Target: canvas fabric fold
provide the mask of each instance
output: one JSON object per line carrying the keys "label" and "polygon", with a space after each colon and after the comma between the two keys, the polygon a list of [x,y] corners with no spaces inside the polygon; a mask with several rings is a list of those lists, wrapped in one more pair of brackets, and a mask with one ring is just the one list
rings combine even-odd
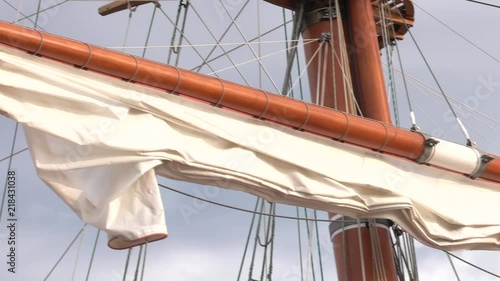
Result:
{"label": "canvas fabric fold", "polygon": [[346,215],[357,218],[390,218],[423,243],[437,248],[451,250],[474,249],[498,249],[500,242],[500,190],[497,184],[475,180],[453,173],[291,129],[201,102],[115,79],[2,47],[0,51],[0,112],[23,125],[34,163],[40,177],[86,222],[106,231],[110,236],[109,243],[112,248],[123,248],[166,237],[164,213],[157,182],[157,175],[179,180],[216,186],[255,194],[273,202],[302,206]]}

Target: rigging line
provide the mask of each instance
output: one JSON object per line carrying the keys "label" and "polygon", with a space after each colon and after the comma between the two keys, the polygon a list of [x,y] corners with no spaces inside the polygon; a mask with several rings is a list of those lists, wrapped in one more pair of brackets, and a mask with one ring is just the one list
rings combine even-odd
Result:
{"label": "rigging line", "polygon": [[470,0],[465,0],[467,1],[480,4],[493,7],[498,8],[500,8],[500,6],[488,3],[478,1]]}
{"label": "rigging line", "polygon": [[299,221],[300,216],[299,212],[299,208],[297,205],[296,207],[297,222],[298,236],[298,243],[299,255],[299,259],[301,278],[302,281],[304,280],[303,264],[302,245],[301,234],[300,219]]}
{"label": "rigging line", "polygon": [[[471,126],[471,130],[476,133],[476,134],[487,142],[494,146],[495,148],[500,149],[500,145],[499,144],[494,142],[483,134],[477,130],[472,127]],[[446,106],[441,104],[435,100],[430,96],[426,94],[426,93],[422,91],[417,87],[417,89],[431,99],[437,104],[446,110],[447,108]],[[434,122],[432,123],[437,127],[442,128]],[[427,112],[425,111],[421,109],[423,108],[419,107],[423,112]],[[489,125],[485,124],[485,125],[489,127]],[[433,118],[428,118],[431,119]]]}
{"label": "rigging line", "polygon": [[124,268],[123,279],[121,280],[126,281],[127,277],[127,273],[130,259],[131,253],[131,252],[133,248],[129,248],[128,251],[126,261]]}
{"label": "rigging line", "polygon": [[[18,8],[15,7],[10,3],[6,0],[4,0],[2,1],[14,10],[15,10],[17,14],[18,11]],[[28,19],[30,22],[34,24],[34,21],[30,19]],[[23,13],[19,11],[19,13],[23,16],[25,16],[25,14],[23,14]],[[46,31],[42,28],[39,29],[44,31]],[[15,23],[19,22],[18,21],[13,22]],[[17,20],[17,16],[16,19]]]}
{"label": "rigging line", "polygon": [[80,242],[77,250],[74,267],[71,280],[74,281],[75,279],[80,254],[81,247],[83,243],[85,231],[85,229],[80,236]]}
{"label": "rigging line", "polygon": [[360,219],[356,219],[358,241],[359,255],[360,253],[361,262],[362,280],[364,281],[368,280],[366,278],[366,272],[364,255],[363,250],[363,243],[361,231],[361,224]]}
{"label": "rigging line", "polygon": [[[241,66],[255,61],[260,60],[255,58],[250,60],[234,65],[236,66],[229,66],[211,73],[206,74],[209,75],[217,73],[231,69],[235,67]],[[286,49],[284,50],[280,50],[266,55],[260,58],[261,59],[267,58],[278,54],[284,52],[288,50]],[[315,41],[310,41],[310,42],[302,44],[302,46],[304,46],[313,42]]]}
{"label": "rigging line", "polygon": [[[216,202],[212,201],[199,197],[190,194],[174,189],[162,184],[158,183],[159,186],[171,191],[181,194],[185,196],[199,200],[222,207],[223,207],[243,212],[260,215],[266,216],[270,216],[283,219],[297,220],[306,221],[311,221],[326,222],[330,223],[331,221],[332,220],[322,219],[308,219],[297,217],[286,216],[284,215],[270,214],[262,212],[258,212],[245,209]],[[343,219],[345,220],[338,220],[336,221],[348,222],[352,222],[356,220]]]}
{"label": "rigging line", "polygon": [[[420,6],[413,2],[413,5],[417,7],[432,18],[441,24],[455,34],[473,46],[492,59],[499,63],[500,63],[500,60],[480,47],[464,36],[456,31],[448,25],[431,14]],[[468,1],[472,2],[476,2],[478,1],[465,0]],[[481,3],[484,4],[486,3]]]}
{"label": "rigging line", "polygon": [[[48,7],[41,10],[39,10],[36,12],[27,16],[26,15],[21,13],[21,16],[22,14],[23,18],[19,19],[19,21],[25,20],[25,19],[29,20],[33,22],[30,18],[33,16],[37,16],[37,18],[39,14],[54,8],[63,4],[70,1],[71,0],[65,0],[61,2],[60,2]],[[3,1],[6,2],[5,0]]]}
{"label": "rigging line", "polygon": [[121,52],[124,52],[124,48],[122,47],[125,47],[128,40],[129,33],[130,29],[131,22],[133,14],[133,12],[135,12],[137,8],[137,7],[132,8],[130,4],[129,0],[127,0],[129,12],[128,20],[125,32],[125,35],[124,40],[122,46]]}
{"label": "rigging line", "polygon": [[[469,112],[463,109],[463,112],[467,112],[468,115],[471,116],[483,124],[495,131],[500,132],[500,130],[495,128],[483,121],[476,116],[471,113],[477,114],[492,122],[496,124],[500,124],[500,122],[479,111],[456,99],[450,96],[450,100],[456,104],[460,105],[461,107],[466,108]],[[408,78],[418,90],[419,88],[415,85],[420,85],[427,89],[428,92],[435,95],[441,96],[437,90],[419,80],[412,76],[407,74],[403,74],[406,76],[403,76],[402,72],[395,68],[395,72],[399,74],[403,79]],[[423,93],[423,90],[419,90]]]}
{"label": "rigging line", "polygon": [[[301,71],[301,66],[299,58],[298,52],[296,52],[297,70],[297,74],[299,77],[297,79],[299,82],[299,88],[300,96],[300,100],[304,100],[303,91],[302,77],[300,75]],[[293,98],[293,95],[292,96]]]}
{"label": "rigging line", "polygon": [[[7,192],[9,179],[9,174],[11,171],[12,160],[12,156],[8,158],[9,160],[7,170],[7,175],[6,175],[4,188],[0,209],[0,222],[2,217]],[[12,141],[12,144],[10,152],[11,155],[13,154],[14,149],[17,137],[19,127],[19,123],[17,122],[16,121],[15,129]]]}
{"label": "rigging line", "polygon": [[[330,43],[331,53],[332,53],[331,60],[332,79],[333,101],[333,108],[337,110],[338,110],[337,98],[337,94],[336,83],[337,83],[335,75],[335,56],[336,52],[334,44],[336,39],[334,38],[333,23],[333,16],[330,16],[329,21],[329,30],[331,39],[329,43]],[[328,7],[331,14],[333,10],[332,1],[332,0],[328,0]],[[337,7],[335,7],[335,14],[337,14]]]}
{"label": "rigging line", "polygon": [[159,3],[158,2],[154,2],[155,4],[151,18],[150,23],[147,34],[146,39],[141,57],[144,58],[146,54],[147,48],[148,50],[147,45],[148,45],[152,29],[156,13]]}
{"label": "rigging line", "polygon": [[146,260],[147,256],[148,241],[146,238],[146,242],[144,246],[144,256],[142,266],[141,272],[141,276],[140,281],[142,281],[144,276]]}
{"label": "rigging line", "polygon": [[194,12],[198,17],[211,36],[216,42],[219,46],[220,48],[226,56],[226,57],[230,62],[233,66],[234,68],[242,78],[246,85],[250,86],[250,83],[245,76],[238,67],[235,63],[233,59],[226,53],[225,49],[221,46],[220,47],[220,42],[213,33],[206,23],[202,18],[195,8],[193,4],[192,7],[192,9]]}
{"label": "rigging line", "polygon": [[323,65],[322,73],[321,90],[321,103],[324,107],[325,98],[326,94],[325,87],[326,87],[327,65],[328,65],[327,60],[329,54],[328,49],[328,44],[325,44],[324,47],[324,52],[325,58],[322,63]]}
{"label": "rigging line", "polygon": [[[260,64],[264,72],[272,84],[275,89],[277,93],[280,93],[280,90],[265,67],[262,62],[258,57],[258,56],[250,45],[247,45],[259,64]],[[227,14],[234,23],[234,25],[245,42],[248,42],[243,32],[230,13],[227,8],[225,3],[221,0],[219,0],[219,3],[221,3],[223,7]]]}
{"label": "rigging line", "polygon": [[[263,260],[260,280],[264,280],[264,277],[266,266],[268,248],[269,246],[273,249],[274,242],[275,222],[274,224],[275,217],[269,216],[268,219],[267,227],[269,227],[265,231],[265,236],[266,242],[264,247]],[[270,201],[270,205],[269,214],[275,214],[276,210],[276,204],[271,202]],[[268,272],[267,276],[268,280],[271,280],[272,272],[272,257],[270,257],[270,267],[271,271]],[[265,221],[264,223],[264,229],[266,228]],[[259,239],[260,240],[260,236]]]}
{"label": "rigging line", "polygon": [[[203,63],[202,64],[191,69],[191,71],[194,71],[199,72],[200,68],[205,65],[214,61],[220,58],[225,56],[225,54],[222,54],[215,57]],[[252,39],[245,43],[242,43],[236,47],[226,52],[229,53],[230,53],[237,50],[242,47],[247,45],[253,42],[259,38],[259,36],[253,38]],[[282,27],[291,22],[291,20],[283,24],[282,24],[262,34],[262,36],[268,35],[269,33],[273,32],[278,29]],[[214,49],[217,47],[215,46],[213,49]],[[221,40],[223,39],[218,39]]]}
{"label": "rigging line", "polygon": [[134,276],[134,279],[132,280],[136,281],[138,280],[139,272],[141,261],[142,253],[143,249],[143,245],[142,244],[139,248],[139,252],[137,261],[136,268]]}
{"label": "rigging line", "polygon": [[[435,100],[435,98],[427,93],[427,92],[420,88],[419,84],[415,82],[410,79],[416,89],[427,97],[431,100],[436,104],[446,110],[447,108],[445,105],[441,104],[439,100]],[[473,127],[471,127],[472,131],[473,131],[479,136],[487,142],[500,149],[500,146],[496,143],[493,142]],[[491,129],[494,131],[499,132],[499,130],[490,125],[476,117],[476,116],[464,111],[466,113],[470,116],[475,119],[482,124]],[[435,122],[432,118],[428,118],[433,124],[434,126],[439,128],[442,129],[442,127]],[[423,107],[418,106],[418,107],[423,113],[427,112],[421,108]],[[410,99],[415,103],[417,102],[413,100],[413,98]]]}
{"label": "rigging line", "polygon": [[[382,35],[384,42],[385,46],[385,50],[388,66],[388,83],[391,91],[392,103],[393,103],[395,126],[399,127],[400,125],[399,114],[397,98],[397,94],[395,89],[395,85],[394,74],[392,70],[393,65],[392,56],[392,52],[389,51],[389,46],[391,46],[389,40],[389,36],[387,30],[387,23],[385,13],[385,5],[379,0],[379,11],[382,19],[381,23]],[[395,26],[392,24],[392,29]],[[389,8],[389,5],[386,6]],[[388,12],[390,13],[390,9]]]}
{"label": "rigging line", "polygon": [[257,197],[256,203],[255,205],[253,214],[251,222],[249,229],[245,246],[243,253],[242,260],[240,264],[240,266],[237,279],[235,280],[238,281],[240,280],[243,268],[244,262],[246,258],[246,254],[250,243],[250,239],[254,224],[259,202],[260,202],[261,198]]}
{"label": "rigging line", "polygon": [[87,272],[86,278],[85,281],[88,281],[90,275],[91,269],[95,255],[95,253],[97,246],[99,235],[101,230],[99,228],[96,235],[96,237],[93,248],[89,265]]}
{"label": "rigging line", "polygon": [[[320,243],[318,226],[318,222],[316,220],[315,222],[315,226],[317,245],[319,261],[319,264],[321,280],[324,281],[323,269],[322,260],[321,250]],[[318,211],[314,210],[314,219],[317,220],[317,212]]]}
{"label": "rigging line", "polygon": [[[219,38],[219,41],[223,40],[225,36],[226,36],[230,29],[234,24],[234,22],[231,22],[226,28],[225,30]],[[247,0],[243,5],[236,15],[235,18],[235,20],[239,18],[239,17],[242,13],[248,4],[249,4],[250,0]],[[216,46],[214,46],[205,58],[207,61],[216,49]],[[202,67],[206,64],[204,63],[191,70],[197,71],[195,72],[200,72]],[[209,62],[212,62],[214,60],[209,60]],[[220,56],[224,56],[224,53],[223,55]],[[220,57],[219,55],[217,58]]]}
{"label": "rigging line", "polygon": [[262,200],[260,209],[260,213],[258,219],[256,228],[256,232],[254,240],[254,244],[251,261],[250,264],[248,280],[253,280],[252,275],[253,275],[253,271],[255,260],[256,252],[257,248],[258,240],[261,224],[262,218],[264,216],[262,216],[265,204],[265,200]]}
{"label": "rigging line", "polygon": [[[405,267],[408,272],[408,276],[409,274],[410,281],[417,280],[419,280],[414,278],[414,271],[411,269],[409,264],[405,256],[405,252],[408,253],[409,249],[407,249],[407,246],[404,250],[401,246],[400,237],[395,235],[395,241],[396,241],[394,245],[398,250],[399,255],[402,262],[405,266]],[[404,243],[405,247],[406,245],[405,241]],[[391,237],[391,242],[392,240],[392,235]],[[401,263],[401,261],[398,262]]]}
{"label": "rigging line", "polygon": [[498,275],[494,273],[480,267],[468,261],[461,258],[460,257],[453,254],[447,251],[443,251],[445,252],[449,255],[468,265],[473,267],[490,275],[500,279],[500,275]]}
{"label": "rigging line", "polygon": [[458,273],[456,268],[451,258],[449,253],[445,253],[447,254],[447,257],[451,266],[458,281],[462,281],[461,280]]}
{"label": "rigging line", "polygon": [[66,249],[49,272],[43,280],[46,281],[50,276],[60,262],[67,253],[74,243],[78,238],[84,230],[86,228],[87,224],[84,224],[84,225],[77,234]]}
{"label": "rigging line", "polygon": [[[406,77],[405,75],[402,61],[399,48],[399,44],[396,39],[394,43],[396,47],[396,52],[401,70],[404,89],[408,106],[410,113],[410,118],[412,125],[411,130],[416,131],[418,131],[418,127],[416,124],[416,117],[411,104],[410,97],[407,84]],[[394,24],[393,26],[393,31],[395,34]],[[393,69],[394,71],[394,67],[393,65]]]}
{"label": "rigging line", "polygon": [[[182,31],[180,31],[178,27],[174,25],[174,23],[162,7],[157,8],[159,9],[168,21],[172,24],[175,29],[180,32],[180,34],[184,36],[184,38],[189,45],[192,45],[191,42],[190,42]],[[196,53],[203,61],[206,65],[208,63],[207,62],[196,48],[193,48],[193,49]],[[215,71],[214,70],[210,65],[207,65],[210,69],[211,71]],[[216,76],[217,78],[218,76],[218,75],[214,73]]]}
{"label": "rigging line", "polygon": [[[178,25],[179,17],[180,19],[181,9],[184,8],[184,12],[182,25],[180,31],[181,35],[179,38],[178,45],[182,45],[182,43],[184,39],[184,34],[186,23],[189,8],[190,4],[189,0],[186,0],[186,3],[183,3],[184,0],[179,0],[179,8],[177,17],[176,22],[176,26]],[[176,58],[175,67],[179,64],[181,48],[177,46],[178,47],[171,48],[170,51],[168,61],[169,63],[172,52],[176,54]],[[175,38],[176,34],[175,30],[172,39],[172,45],[173,45]]]}
{"label": "rigging line", "polygon": [[[307,63],[304,69],[299,75],[299,76],[292,85],[286,95],[286,97],[289,97],[291,92],[295,87],[298,82],[301,81],[302,76],[303,76],[308,69],[310,65],[314,60],[320,51],[322,46],[325,43],[321,41],[317,49],[313,55]],[[302,44],[305,45],[307,44]]]}
{"label": "rigging line", "polygon": [[318,73],[316,81],[316,100],[313,102],[317,105],[319,105],[324,106],[324,104],[322,102],[323,100],[321,95],[323,94],[320,90],[320,84],[323,77],[321,77],[321,68],[323,60],[322,60],[324,41],[322,41],[319,48],[320,50],[318,54],[318,60],[317,73]]}
{"label": "rigging line", "polygon": [[291,73],[295,58],[296,57],[298,40],[300,36],[300,30],[302,26],[303,17],[305,2],[303,1],[300,6],[299,10],[294,14],[293,21],[294,23],[292,28],[291,45],[292,49],[288,52],[287,62],[287,66],[285,72],[285,77],[283,81],[282,91],[282,95],[288,92],[288,89],[290,86]]}
{"label": "rigging line", "polygon": [[[1,159],[0,158],[0,163],[6,160],[10,159],[19,154],[23,152],[28,150],[30,148],[25,148],[23,149],[11,154],[8,156]],[[1,215],[0,217],[1,219]]]}
{"label": "rigging line", "polygon": [[[257,1],[257,30],[259,39],[258,40],[258,56],[261,57],[262,55],[262,47],[261,40],[262,42],[261,31],[261,1]],[[258,70],[259,84],[258,88],[261,89],[263,88],[262,83],[262,69],[259,65]]]}
{"label": "rigging line", "polygon": [[[248,45],[255,45],[274,44],[287,43],[287,41],[295,41],[299,42],[303,39],[291,40],[275,40],[255,42],[251,41],[245,43],[245,42],[220,43],[220,41],[216,39],[217,43],[194,44],[172,45],[162,45],[142,46],[144,45],[136,46],[128,46],[124,47],[120,46],[109,46],[105,48],[110,49],[122,49],[120,48],[129,49],[150,49],[163,48],[182,47],[184,48],[189,47],[211,47],[216,46],[214,47],[225,46],[237,46],[242,47]],[[316,41],[316,39],[306,39],[305,42]],[[256,41],[258,38],[263,36],[254,37]],[[192,9],[194,9],[193,3],[191,5]]]}
{"label": "rigging line", "polygon": [[39,0],[38,5],[38,6],[35,19],[34,25],[34,29],[37,29],[38,20],[40,12],[41,4],[42,0]]}
{"label": "rigging line", "polygon": [[18,0],[18,4],[17,8],[16,15],[14,23],[17,24],[19,20],[19,17],[22,4],[22,0]]}
{"label": "rigging line", "polygon": [[[308,260],[307,267],[307,274],[306,272],[307,279],[305,280],[309,280],[309,272],[312,272],[312,275],[313,281],[316,281],[315,270],[314,261],[312,257],[313,253],[313,234],[314,230],[313,225],[313,221],[309,221],[308,225],[306,222],[306,231],[308,235],[308,255],[307,262]],[[306,220],[308,217],[308,212],[307,208],[304,208],[304,212]]]}
{"label": "rigging line", "polygon": [[411,250],[410,254],[412,258],[412,268],[415,280],[419,280],[418,271],[416,254],[414,242],[416,240],[407,233],[404,233],[404,236],[406,236],[407,241],[409,249]]}
{"label": "rigging line", "polygon": [[473,144],[467,130],[457,115],[449,100],[447,95],[444,92],[439,82],[422,51],[414,36],[413,35],[412,31],[410,30],[410,26],[407,24],[405,19],[399,10],[400,9],[395,9],[398,13],[403,22],[407,28],[410,35],[414,43],[422,58],[438,87],[445,100],[446,101],[460,128],[465,136],[467,140],[467,145],[469,146],[473,146]]}

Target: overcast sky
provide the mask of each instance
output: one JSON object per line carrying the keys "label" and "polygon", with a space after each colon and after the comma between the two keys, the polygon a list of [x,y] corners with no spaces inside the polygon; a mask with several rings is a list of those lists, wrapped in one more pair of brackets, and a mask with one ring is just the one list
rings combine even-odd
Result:
{"label": "overcast sky", "polygon": [[[162,197],[165,207],[169,238],[149,245],[145,280],[236,280],[251,219],[250,214],[202,203],[167,190],[162,190]],[[451,97],[470,106],[493,119],[496,123],[478,114],[469,115],[460,111],[460,115],[481,149],[500,155],[499,142],[500,64],[471,45],[416,7],[415,37],[446,93]],[[6,273],[5,254],[7,247],[5,214],[0,223],[0,280],[40,280],[44,278],[83,225],[79,218],[46,186],[37,178],[29,153],[25,152],[13,157],[12,168],[18,172],[18,265],[16,274]],[[151,5],[140,7],[133,15],[127,37],[128,11],[102,18],[96,11],[106,1],[70,1],[39,15],[39,26],[49,32],[106,47],[121,47],[126,37],[128,46],[144,46],[153,9]],[[500,58],[500,39],[498,32],[500,24],[500,9],[480,5],[460,0],[417,0],[416,4],[442,21],[495,57]],[[410,84],[418,124],[425,132],[464,144],[464,139],[459,130],[450,119],[442,99],[434,95],[427,96]],[[274,265],[274,280],[298,280],[299,258],[296,221],[278,219]],[[79,239],[48,280],[70,280],[76,264],[75,280],[85,280],[96,232],[95,228],[88,226],[85,231],[78,255]],[[106,246],[107,236],[101,233],[91,273],[91,280],[121,280],[127,252],[111,250]],[[256,197],[242,193],[161,179],[162,183],[204,198],[247,209],[253,209]],[[421,280],[455,280],[446,255],[440,251],[417,245],[417,254]],[[218,38],[231,20],[217,0],[193,0],[192,5]],[[410,75],[434,87],[432,80],[410,37],[399,43],[405,70]],[[325,280],[337,280],[327,223],[319,223],[319,233]],[[201,44],[214,44],[213,40],[191,8],[188,18],[184,43]],[[475,252],[457,253],[462,257],[500,275],[500,252]],[[172,26],[162,13],[157,12],[149,45],[165,46],[170,44]],[[238,23],[247,40],[257,36],[257,1],[251,1]],[[261,1],[261,31],[267,31],[283,23],[282,10]],[[0,116],[0,159],[9,156],[15,125],[12,120]],[[286,57],[283,52],[264,59],[263,63],[277,86],[281,88]],[[274,91],[273,81],[263,76],[260,83],[257,63],[249,63],[239,69],[252,86]],[[491,277],[455,260],[456,267],[463,280],[496,280]],[[0,20],[14,22],[17,12],[6,4],[17,7],[18,0],[0,0]],[[180,66],[189,70],[199,64],[201,60],[193,49],[185,48],[181,53]],[[245,46],[230,56],[238,64],[254,58],[252,52]],[[146,57],[163,62],[167,62],[168,50],[164,48],[148,49]],[[402,127],[410,127],[404,94],[398,90]],[[36,12],[38,1],[24,0],[20,11],[27,16]],[[270,54],[284,49],[284,42],[262,45],[262,55]],[[177,1],[163,1],[163,10],[174,20],[177,10]],[[486,80],[494,81],[488,95],[477,96],[474,90]],[[234,69],[222,72],[220,77],[240,83],[245,82]],[[245,2],[241,0],[224,0],[233,17]],[[237,29],[232,28],[223,42],[228,43],[244,42]],[[284,40],[284,30],[280,29],[264,37],[262,41]],[[14,152],[27,147],[22,129],[17,136]],[[216,71],[232,65],[228,59],[220,59],[210,65]],[[295,216],[296,207],[278,206],[278,213]],[[0,182],[4,182],[9,161],[1,161],[0,166]],[[303,253],[307,253],[305,224],[301,224]],[[129,269],[131,281],[138,253],[135,249]],[[42,9],[62,1],[51,0],[42,2]],[[211,47],[196,47],[200,53],[207,54]],[[242,276],[247,279],[249,264],[247,260]],[[22,19],[21,24],[33,27],[33,23]],[[126,50],[140,56],[143,50]],[[194,210],[193,215],[186,215],[186,210]],[[261,261],[258,257],[256,267],[260,268]],[[211,73],[206,66],[201,72]],[[319,218],[326,218],[326,214],[319,213]],[[232,46],[223,46],[227,51]]]}

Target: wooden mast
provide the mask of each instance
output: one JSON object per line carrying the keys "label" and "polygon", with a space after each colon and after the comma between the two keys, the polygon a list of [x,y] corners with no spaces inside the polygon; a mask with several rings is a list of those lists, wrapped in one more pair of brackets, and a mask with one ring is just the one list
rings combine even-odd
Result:
{"label": "wooden mast", "polygon": [[[349,88],[354,90],[354,94],[363,116],[388,124],[392,124],[379,52],[379,42],[385,42],[378,38],[377,31],[383,26],[376,26],[373,10],[378,11],[378,5],[372,5],[372,0],[339,1],[340,7],[334,8],[335,1],[316,0],[305,3],[303,39],[321,38],[316,43],[306,44],[305,49],[306,61],[310,62],[308,73],[311,95],[314,103],[356,115],[354,100],[349,93]],[[371,226],[366,219],[358,221],[333,213],[329,213],[331,219],[330,232],[336,261],[338,280],[378,280],[385,275],[387,281],[396,281],[397,277],[391,245],[389,227],[392,223],[388,220],[376,220]],[[268,1],[287,8],[293,8],[292,1]],[[345,50],[347,42],[350,48]],[[379,18],[381,13],[375,13]]]}
{"label": "wooden mast", "polygon": [[[336,7],[324,6],[308,12],[310,18],[318,19],[320,22],[307,22],[303,35],[304,39],[318,38],[322,35],[329,34],[332,41],[333,49],[327,45],[324,49],[328,55],[323,57],[317,56],[313,58],[312,53],[320,46],[311,44],[305,47],[306,61],[314,60],[308,70],[311,93],[313,102],[345,112],[355,114],[354,104],[347,91],[346,86],[352,84],[351,80],[346,78],[350,74],[361,87],[357,87],[356,98],[363,101],[360,105],[364,116],[387,123],[391,123],[387,102],[381,66],[378,54],[379,50],[371,6],[371,1],[367,0],[360,1],[340,1],[344,7]],[[377,262],[382,266],[388,281],[396,281],[397,277],[391,247],[388,220],[377,220],[377,224],[369,225],[366,220],[357,221],[331,212],[329,216],[332,221],[330,228],[330,233],[333,245],[338,276],[338,280],[379,280],[381,273],[380,267],[374,266]],[[344,34],[348,37],[361,37],[364,41],[356,40],[350,42],[354,51],[349,57],[343,57],[342,48],[345,44]],[[348,16],[345,22],[346,29],[342,30],[342,22],[338,11]],[[340,62],[348,59],[352,62],[352,72]],[[326,62],[327,69],[326,73],[318,72]],[[324,83],[330,87],[317,88],[321,83]],[[376,101],[375,107],[370,107],[370,102]],[[347,8],[347,13],[344,12],[342,8]],[[321,90],[323,97],[318,96]],[[323,18],[314,15],[321,14]],[[379,274],[375,273],[377,268]]]}

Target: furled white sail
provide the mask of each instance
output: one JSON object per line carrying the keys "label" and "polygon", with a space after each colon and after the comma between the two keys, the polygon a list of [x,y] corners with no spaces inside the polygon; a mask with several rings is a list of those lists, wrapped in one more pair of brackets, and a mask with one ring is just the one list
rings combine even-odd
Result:
{"label": "furled white sail", "polygon": [[497,249],[500,245],[500,189],[497,184],[470,179],[464,176],[386,155],[273,124],[248,116],[146,87],[125,82],[2,47],[0,51],[0,112],[23,124],[34,162],[41,178],[85,221],[108,232],[112,248],[125,248],[140,242],[147,237],[152,240],[167,236],[163,210],[155,175],[249,192],[274,202],[297,205],[356,217],[392,219],[423,243],[444,249]]}

